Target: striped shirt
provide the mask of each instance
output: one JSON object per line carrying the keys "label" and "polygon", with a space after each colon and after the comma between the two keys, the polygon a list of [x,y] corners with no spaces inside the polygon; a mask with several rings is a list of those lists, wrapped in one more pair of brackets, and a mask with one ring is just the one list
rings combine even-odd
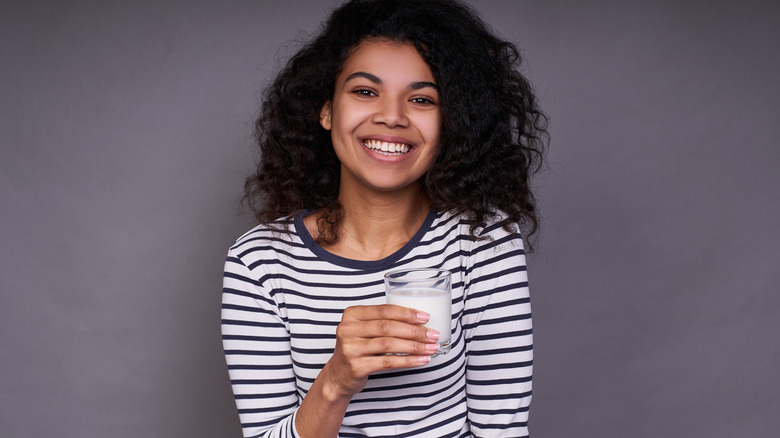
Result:
{"label": "striped shirt", "polygon": [[263,224],[239,238],[229,251],[225,267],[222,312],[223,343],[231,382],[245,437],[298,437],[293,424],[297,408],[335,348],[337,326],[346,306],[384,304],[384,274],[390,270],[416,268],[446,269],[452,272],[452,350],[421,367],[371,374],[364,390],[353,397],[340,428],[339,437],[528,437],[527,419],[531,399],[532,347],[531,314],[523,243],[520,234],[506,232],[499,223],[490,224],[479,232],[489,239],[471,239],[468,224],[459,216],[431,211],[415,236],[397,252],[379,261],[360,261],[343,258],[326,251],[316,243],[303,224],[303,215],[270,225],[290,230],[288,235]]}

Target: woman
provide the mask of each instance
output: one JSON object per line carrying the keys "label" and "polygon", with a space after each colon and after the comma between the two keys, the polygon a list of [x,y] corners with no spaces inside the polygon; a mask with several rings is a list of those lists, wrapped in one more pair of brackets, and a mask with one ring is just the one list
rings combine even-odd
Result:
{"label": "woman", "polygon": [[[528,436],[527,419],[531,393],[532,345],[530,310],[521,228],[533,235],[538,219],[528,180],[541,163],[546,124],[526,78],[518,72],[520,60],[514,45],[496,38],[469,7],[452,0],[352,0],[333,12],[322,33],[296,54],[268,89],[257,128],[261,159],[255,174],[246,180],[246,199],[261,223],[231,246],[226,263],[223,298],[223,339],[227,362],[245,436],[301,437],[364,436]],[[433,358],[439,333],[424,327],[430,315],[407,308],[384,304],[383,276],[388,270],[437,267],[453,274],[453,312],[451,352]]]}

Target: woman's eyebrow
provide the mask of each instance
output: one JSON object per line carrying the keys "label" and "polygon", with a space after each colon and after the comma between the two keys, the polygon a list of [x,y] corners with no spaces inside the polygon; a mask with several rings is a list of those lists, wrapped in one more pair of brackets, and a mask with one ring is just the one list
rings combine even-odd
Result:
{"label": "woman's eyebrow", "polygon": [[429,81],[421,81],[417,82],[414,82],[407,87],[411,90],[419,90],[425,88],[432,88],[438,92],[439,90],[438,86],[434,83]]}
{"label": "woman's eyebrow", "polygon": [[345,83],[351,80],[362,77],[376,84],[382,84],[382,80],[378,77],[372,74],[365,72],[360,71],[351,74],[345,79]]}
{"label": "woman's eyebrow", "polygon": [[[344,82],[346,83],[353,79],[360,78],[364,78],[375,84],[380,85],[383,83],[382,79],[370,73],[359,71],[349,75]],[[439,90],[438,86],[434,83],[429,81],[416,81],[418,82],[413,82],[407,87],[411,90],[419,90],[425,88],[432,88],[438,92]]]}

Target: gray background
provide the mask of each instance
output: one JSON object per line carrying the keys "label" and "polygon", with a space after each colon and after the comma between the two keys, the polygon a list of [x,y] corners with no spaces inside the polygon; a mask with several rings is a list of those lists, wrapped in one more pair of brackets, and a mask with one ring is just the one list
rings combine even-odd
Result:
{"label": "gray background", "polygon": [[[4,437],[238,437],[240,433],[220,345],[219,312],[222,261],[228,245],[252,224],[236,212],[244,175],[251,166],[251,130],[262,85],[294,47],[282,43],[313,31],[334,2],[306,1],[4,1],[0,2],[0,204],[3,208],[0,229],[0,435]],[[551,118],[550,168],[538,179],[545,222],[538,251],[529,261],[535,317],[536,368],[531,427],[535,437],[776,437],[780,429],[780,341],[778,164],[780,7],[772,1],[525,1],[478,1],[477,6],[499,33],[518,42],[528,59],[527,69]]]}

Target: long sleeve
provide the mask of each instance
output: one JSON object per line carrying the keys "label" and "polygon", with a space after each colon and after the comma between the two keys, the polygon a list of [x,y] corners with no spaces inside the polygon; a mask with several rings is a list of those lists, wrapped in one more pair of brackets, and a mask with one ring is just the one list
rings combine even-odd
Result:
{"label": "long sleeve", "polygon": [[290,335],[285,322],[285,316],[275,301],[272,293],[264,288],[256,274],[248,268],[232,249],[226,259],[222,299],[222,339],[232,387],[245,437],[297,437],[294,427],[294,416],[299,404],[290,350]]}
{"label": "long sleeve", "polygon": [[470,251],[468,269],[464,274],[466,297],[463,318],[463,327],[467,345],[466,387],[469,419],[472,435],[479,437],[529,437],[527,422],[531,397],[533,347],[530,302],[523,242],[519,234],[504,232],[500,225],[494,225],[485,230],[494,239],[475,241]]}

